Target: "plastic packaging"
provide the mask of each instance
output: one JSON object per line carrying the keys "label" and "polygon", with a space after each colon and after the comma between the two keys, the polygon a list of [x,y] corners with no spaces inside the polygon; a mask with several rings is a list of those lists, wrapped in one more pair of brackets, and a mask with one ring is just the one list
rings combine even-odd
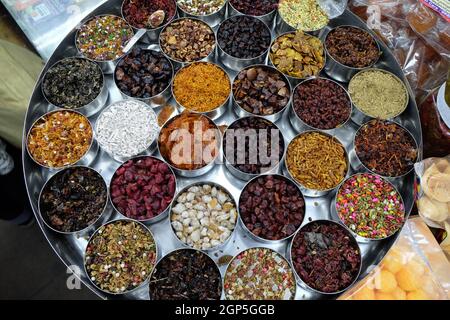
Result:
{"label": "plastic packaging", "polygon": [[417,0],[350,0],[349,5],[350,9],[364,20],[375,31],[379,34],[396,56],[416,95],[417,101],[421,102],[428,92],[441,85],[445,80],[450,63],[450,24],[440,15]]}
{"label": "plastic packaging", "polygon": [[[442,158],[429,158],[415,164],[415,171],[420,180],[420,189],[418,194],[417,205],[419,213],[427,224],[432,227],[443,228],[450,234],[450,154],[446,157]],[[442,247],[446,253],[450,256],[450,241],[448,236],[447,239],[442,243]]]}
{"label": "plastic packaging", "polygon": [[341,296],[340,299],[349,300],[446,300],[450,298],[450,264],[428,228],[419,216],[408,220],[399,237],[396,244],[390,250],[379,266],[374,267],[371,273],[354,287]]}

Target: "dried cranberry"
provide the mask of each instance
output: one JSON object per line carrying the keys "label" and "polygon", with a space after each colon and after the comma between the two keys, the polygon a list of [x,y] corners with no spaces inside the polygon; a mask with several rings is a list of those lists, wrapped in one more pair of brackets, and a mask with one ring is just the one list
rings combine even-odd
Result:
{"label": "dried cranberry", "polygon": [[141,220],[146,220],[157,216],[163,212],[170,204],[175,194],[175,176],[170,170],[167,164],[158,159],[151,157],[139,157],[127,161],[118,168],[112,178],[110,192],[112,201],[118,211],[130,218]]}

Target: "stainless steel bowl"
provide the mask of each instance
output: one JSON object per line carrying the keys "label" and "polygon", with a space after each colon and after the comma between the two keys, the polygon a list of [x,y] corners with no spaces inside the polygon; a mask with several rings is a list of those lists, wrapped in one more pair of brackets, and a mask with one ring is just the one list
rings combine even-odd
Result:
{"label": "stainless steel bowl", "polygon": [[[386,120],[392,119],[398,116],[403,113],[406,109],[409,103],[409,96],[408,91],[404,82],[400,80],[397,76],[390,72],[383,69],[373,68],[367,68],[360,71],[353,76],[350,81],[349,86],[353,79],[361,73],[366,72],[379,71],[388,74],[397,80],[402,84],[406,97],[405,103],[402,111]],[[361,111],[355,102],[352,99],[353,107],[351,118],[353,122],[360,126],[374,118],[374,117],[368,115]]]}
{"label": "stainless steel bowl", "polygon": [[[169,19],[166,23],[156,28],[152,29],[145,29],[146,33],[142,36],[141,41],[147,44],[151,44],[156,43],[158,42],[159,36],[163,28],[169,24],[172,21],[178,17],[178,13],[175,9],[174,16]],[[124,9],[124,5],[127,0],[126,0],[122,2],[121,9],[121,16],[122,16],[124,20],[128,22],[126,18],[125,17],[123,9]],[[135,33],[140,29],[130,24],[130,25],[133,29]],[[172,0],[175,6],[176,9],[177,6],[176,1]]]}
{"label": "stainless steel bowl", "polygon": [[[326,195],[335,190],[342,184],[345,179],[349,174],[350,170],[350,162],[348,154],[344,144],[334,136],[325,132],[310,130],[308,131],[303,131],[293,138],[286,149],[286,155],[284,159],[283,172],[285,175],[297,183],[304,196],[311,197],[321,197]],[[332,138],[336,140],[341,145],[344,150],[347,164],[347,170],[345,175],[341,182],[335,186],[331,188],[323,190],[317,190],[308,188],[304,186],[298,181],[293,177],[288,167],[287,160],[287,153],[290,146],[292,142],[302,135],[307,134],[313,132],[317,132],[321,134]]]}
{"label": "stainless steel bowl", "polygon": [[120,215],[126,219],[132,219],[143,223],[147,225],[157,223],[163,220],[167,217],[170,210],[173,202],[176,196],[177,184],[177,178],[169,164],[169,169],[175,180],[175,192],[172,198],[171,202],[164,210],[154,217],[149,219],[139,220],[132,218],[128,217],[125,213],[121,212],[114,204],[112,194],[111,196],[112,184],[113,178],[115,177],[117,170],[119,170],[125,162],[132,160],[134,161],[140,159],[151,158],[160,162],[167,164],[166,162],[154,156],[144,155],[146,156],[138,156],[131,158],[127,160],[123,163],[115,170],[110,182],[108,195],[111,200],[111,204],[114,210],[120,214]]}
{"label": "stainless steel bowl", "polygon": [[92,116],[98,113],[105,105],[109,95],[109,91],[107,86],[105,77],[103,72],[98,64],[94,63],[102,75],[102,88],[96,98],[89,103],[81,107],[77,108],[70,109],[66,108],[62,105],[57,105],[51,102],[47,96],[44,91],[44,84],[47,74],[52,68],[61,63],[62,64],[68,60],[78,59],[82,60],[91,61],[91,60],[81,57],[68,57],[54,63],[45,73],[41,85],[41,90],[43,96],[50,106],[47,111],[51,111],[59,108],[77,111],[84,115],[88,117]]}
{"label": "stainless steel bowl", "polygon": [[[278,8],[277,12],[278,14],[278,18],[275,27],[276,34],[280,35],[284,33],[291,32],[296,30],[298,29],[294,27],[287,23],[282,16]],[[323,28],[324,28],[328,25],[325,25],[320,28],[315,30],[299,30],[314,36],[318,36]]]}
{"label": "stainless steel bowl", "polygon": [[[322,131],[327,133],[331,135],[335,135],[340,128],[346,125],[351,118],[352,110],[352,104],[350,96],[347,91],[342,85],[335,81],[326,78],[320,77],[316,77],[318,78],[313,78],[307,79],[301,82],[294,88],[291,101],[289,112],[289,120],[292,126],[297,132],[301,132],[311,130]],[[331,129],[321,129],[313,127],[309,125],[300,118],[295,110],[294,103],[294,95],[298,87],[303,84],[314,79],[320,79],[332,82],[342,88],[345,92],[347,96],[350,110],[348,118],[344,122],[340,124],[335,128]]]}
{"label": "stainless steel bowl", "polygon": [[[273,31],[276,25],[277,14],[277,10],[275,9],[270,12],[266,14],[259,16],[252,16],[258,18],[262,21]],[[231,2],[232,1],[228,1],[228,12],[229,16],[241,15],[245,15],[247,14],[241,12],[234,7]]]}
{"label": "stainless steel bowl", "polygon": [[[83,237],[89,234],[93,231],[99,227],[108,220],[111,214],[111,208],[109,202],[109,194],[107,185],[104,179],[99,172],[90,167],[82,166],[72,166],[63,169],[57,172],[53,175],[46,181],[39,194],[38,203],[38,211],[46,227],[57,233],[65,235],[74,235],[77,237]],[[85,168],[94,172],[103,182],[106,195],[105,203],[103,208],[96,220],[84,228],[82,229],[69,232],[70,231],[62,231],[54,228],[51,224],[49,220],[48,216],[43,214],[41,209],[42,195],[44,191],[51,182],[57,177],[62,174],[67,170],[74,168]]]}
{"label": "stainless steel bowl", "polygon": [[[114,71],[115,67],[117,63],[126,53],[124,53],[118,58],[114,60],[97,60],[89,58],[89,57],[82,53],[78,47],[78,43],[77,42],[78,36],[80,29],[78,28],[75,35],[75,46],[79,55],[86,58],[87,59],[95,62],[98,63],[105,75],[106,74],[112,74]],[[110,14],[101,14],[103,15],[98,15],[91,17],[89,17],[83,21],[80,25],[81,26],[94,19],[96,19],[103,16],[113,16],[117,18],[122,19],[129,27],[133,34],[134,34],[134,32],[132,26],[128,24],[125,19],[122,18],[118,16]]]}
{"label": "stainless steel bowl", "polygon": [[253,239],[264,244],[279,244],[283,243],[292,237],[293,237],[301,226],[306,216],[306,204],[304,207],[304,214],[302,222],[298,227],[295,232],[288,236],[281,239],[275,240],[270,240],[256,235],[251,231],[247,227],[244,222],[240,210],[240,205],[242,194],[248,186],[250,184],[260,177],[269,176],[275,176],[286,181],[294,186],[304,200],[303,194],[301,190],[295,182],[289,178],[283,175],[279,174],[264,174],[255,177],[247,182],[243,189],[239,198],[238,207],[238,212],[239,220],[244,231],[247,234]]}
{"label": "stainless steel bowl", "polygon": [[179,113],[186,111],[196,114],[202,114],[213,120],[220,118],[229,108],[230,104],[230,97],[232,89],[231,80],[229,80],[229,95],[225,102],[222,104],[209,111],[203,112],[196,111],[189,109],[184,106],[178,101],[176,96],[174,92],[174,84],[177,77],[180,71],[195,64],[211,64],[217,67],[221,70],[227,75],[228,79],[230,79],[230,77],[226,70],[216,64],[210,62],[202,61],[194,62],[186,65],[177,71],[173,79],[171,87],[171,93],[176,103],[177,108]]}
{"label": "stainless steel bowl", "polygon": [[[114,71],[113,77],[115,86],[125,100],[129,99],[133,99],[141,101],[147,104],[153,108],[157,108],[166,104],[170,100],[172,96],[170,80],[169,82],[163,91],[158,94],[148,98],[133,97],[126,94],[118,87],[116,76],[116,72],[117,68],[122,60],[126,58],[124,55],[117,64]],[[174,68],[171,60],[167,58],[164,54],[158,51],[150,49],[140,49],[143,51],[156,52],[164,56],[164,58],[168,61],[170,65],[172,70],[171,79],[173,79],[174,72]]]}
{"label": "stainless steel bowl", "polygon": [[[328,31],[325,37],[324,46],[327,59],[326,64],[324,70],[327,75],[336,80],[342,82],[348,82],[354,75],[360,71],[371,67],[376,64],[381,56],[381,50],[378,42],[371,32],[367,31],[355,26],[346,25],[342,25],[331,29]],[[361,31],[370,35],[378,47],[379,55],[378,59],[371,64],[366,67],[362,68],[356,68],[344,65],[334,59],[332,55],[328,51],[326,44],[327,39],[330,33],[336,29],[343,27],[349,27],[357,29]]]}
{"label": "stainless steel bowl", "polygon": [[[151,280],[152,279],[161,262],[161,261],[179,251],[185,251],[198,252],[202,255],[208,257],[215,266],[220,278],[219,280],[220,290],[218,291],[222,292],[223,290],[223,280],[218,266],[216,262],[208,255],[200,250],[195,249],[191,248],[178,248],[169,252],[159,260],[153,269],[153,270],[150,277],[149,278],[150,282]],[[150,289],[149,287],[149,292],[150,298],[152,301],[152,294]]]}
{"label": "stainless steel bowl", "polygon": [[[354,171],[361,172],[369,172],[378,175],[382,177],[396,186],[400,181],[402,177],[403,178],[409,174],[410,172],[414,170],[414,165],[406,172],[401,175],[397,176],[386,176],[369,169],[360,159],[356,151],[356,146],[355,142],[356,138],[360,132],[368,123],[365,123],[357,130],[353,138],[352,148],[349,153],[350,155],[351,165]],[[415,145],[415,150],[419,150],[418,144],[415,138],[409,130],[403,126],[396,122],[387,120],[382,120],[396,125],[404,130],[412,139]]]}
{"label": "stainless steel bowl", "polygon": [[323,54],[324,62],[322,67],[317,73],[317,74],[306,78],[302,78],[294,77],[284,73],[280,70],[278,70],[274,63],[273,62],[271,56],[271,49],[274,44],[279,38],[289,34],[293,34],[297,31],[294,30],[279,34],[272,42],[269,48],[268,61],[268,66],[272,66],[282,73],[284,74],[291,84],[292,87],[294,87],[301,82],[306,79],[312,78],[314,77],[318,77],[324,68],[326,64],[326,56],[323,42],[317,37],[308,33],[307,35],[314,37],[315,37],[321,41],[323,49]]}
{"label": "stainless steel bowl", "polygon": [[[336,202],[337,197],[342,187],[346,181],[355,176],[360,175],[364,175],[364,173],[357,173],[348,177],[341,185],[338,189],[331,202],[330,209],[331,216],[333,220],[337,221],[343,225],[349,230],[356,240],[357,242],[362,243],[369,243],[373,241],[381,241],[391,237],[398,232],[398,230],[387,236],[383,238],[370,238],[361,236],[352,230],[351,230],[349,226],[345,224],[343,220],[340,217],[337,211]],[[395,186],[386,179],[374,173],[369,173],[378,177],[383,180],[387,183],[391,185],[397,193],[401,200],[401,204],[405,207],[401,194]],[[406,220],[406,213],[403,212],[405,217]]]}
{"label": "stainless steel bowl", "polygon": [[161,151],[161,132],[176,119],[184,114],[179,114],[167,120],[161,129],[157,144],[158,149],[158,153],[161,155],[165,162],[169,164],[169,165],[176,174],[182,177],[191,178],[198,177],[205,174],[211,170],[214,166],[216,162],[220,152],[221,137],[219,128],[217,126],[210,118],[206,116],[201,114],[196,114],[200,117],[204,117],[208,119],[209,123],[213,125],[214,129],[216,132],[216,153],[214,158],[208,163],[202,167],[197,169],[189,170],[181,169],[176,166],[169,161],[171,159],[166,159],[165,155]]}
{"label": "stainless steel bowl", "polygon": [[[275,122],[279,120],[282,117],[285,110],[290,104],[292,99],[292,95],[293,91],[290,82],[286,76],[274,67],[269,66],[259,64],[261,65],[255,65],[249,66],[245,68],[238,73],[233,80],[232,91],[232,106],[234,111],[239,118],[250,116],[259,116],[264,118],[270,121]],[[235,82],[238,78],[239,74],[244,71],[255,67],[259,67],[272,70],[280,75],[285,83],[287,84],[290,93],[290,97],[286,105],[282,109],[277,112],[273,114],[267,115],[259,115],[251,113],[244,109],[240,105],[236,100],[235,96],[234,87]]]}
{"label": "stainless steel bowl", "polygon": [[[281,254],[278,252],[270,248],[266,247],[264,247],[261,243],[261,246],[259,246],[249,247],[244,250],[241,251],[234,256],[228,263],[226,267],[224,275],[222,279],[223,283],[222,287],[224,288],[224,299],[227,300],[231,300],[226,296],[228,296],[225,288],[225,285],[227,274],[231,265],[236,258],[241,254],[246,251],[256,249],[262,249],[270,251],[268,252],[273,252],[277,254],[280,258],[286,262],[291,272],[294,279],[292,280],[296,280],[296,273],[290,261]],[[294,286],[295,288],[292,296],[290,300],[295,300],[296,295],[298,290],[297,286]]]}
{"label": "stainless steel bowl", "polygon": [[[182,246],[193,249],[203,251],[207,253],[210,253],[215,251],[224,249],[227,245],[234,237],[235,232],[238,222],[239,218],[238,217],[239,213],[237,205],[235,200],[232,194],[224,187],[214,182],[210,181],[205,181],[203,182],[195,182],[187,185],[177,193],[172,202],[169,211],[169,221],[173,235],[178,241]],[[232,202],[235,206],[237,215],[234,228],[231,232],[229,237],[225,241],[218,245],[207,249],[198,249],[194,248],[190,245],[180,239],[176,233],[172,225],[172,209],[180,195],[186,192],[192,187],[197,186],[201,186],[204,185],[209,185],[223,191],[229,196]]]}
{"label": "stainless steel bowl", "polygon": [[[223,134],[222,150],[224,162],[225,162],[225,166],[230,173],[237,178],[241,180],[247,181],[256,177],[262,174],[275,174],[279,173],[281,164],[286,153],[287,148],[286,147],[285,139],[282,132],[278,126],[274,123],[262,117],[253,115],[242,118],[236,120],[227,127]],[[228,130],[232,129],[231,127],[236,123],[247,118],[259,118],[269,122],[273,129],[278,130],[281,136],[283,148],[283,155],[275,166],[268,168],[264,171],[259,173],[250,173],[242,171],[235,167],[232,163],[226,156],[226,147],[227,145],[225,141],[225,137]],[[233,146],[235,146],[233,140]]]}
{"label": "stainless steel bowl", "polygon": [[[115,296],[128,295],[143,288],[146,284],[147,285],[151,275],[157,264],[158,258],[160,255],[160,250],[157,243],[155,238],[151,230],[142,223],[138,221],[130,219],[122,219],[118,218],[120,219],[115,219],[108,222],[104,224],[94,232],[87,242],[88,243],[84,252],[83,260],[84,270],[86,276],[91,284],[98,290],[106,294]],[[147,232],[148,232],[153,240],[155,245],[155,253],[156,257],[154,265],[151,272],[147,275],[146,280],[142,281],[139,285],[132,289],[127,291],[121,292],[112,292],[104,290],[97,286],[97,284],[92,280],[87,271],[86,262],[86,251],[93,238],[96,236],[100,229],[100,228],[113,223],[122,222],[120,221],[133,222],[138,224]]]}
{"label": "stainless steel bowl", "polygon": [[[218,28],[216,34],[217,44],[218,58],[224,66],[234,71],[238,71],[248,66],[258,64],[264,64],[266,60],[270,47],[270,43],[266,50],[260,55],[256,57],[246,59],[242,58],[235,57],[229,54],[222,49],[218,40],[218,35],[224,22],[232,18],[234,18],[230,17],[221,23]],[[258,20],[263,23],[270,36],[271,32],[267,25],[258,18],[246,15],[239,15],[241,16],[245,16],[253,19]]]}
{"label": "stainless steel bowl", "polygon": [[[314,220],[304,225],[297,231],[292,239],[289,244],[286,255],[291,264],[297,281],[299,285],[307,290],[320,294],[325,295],[338,295],[344,292],[350,288],[355,284],[358,279],[362,269],[362,256],[361,249],[358,243],[354,237],[351,231],[345,226],[341,224],[331,220]],[[359,255],[360,259],[359,270],[357,274],[354,278],[351,284],[345,288],[336,292],[323,292],[315,289],[306,284],[300,276],[296,270],[293,262],[292,251],[293,243],[298,235],[304,228],[313,223],[321,223],[334,224],[345,230],[348,234],[349,237],[359,250]]]}
{"label": "stainless steel bowl", "polygon": [[183,61],[176,59],[169,54],[165,52],[161,44],[161,35],[158,40],[159,47],[164,55],[171,61],[174,67],[175,71],[183,67],[188,64],[197,62],[201,61],[210,62],[215,62],[216,58],[216,47],[217,45],[216,36],[212,28],[205,22],[201,20],[196,18],[187,17],[183,17],[174,20],[167,25],[162,29],[161,34],[163,34],[167,27],[171,26],[172,24],[182,20],[191,20],[196,21],[202,23],[209,28],[214,38],[214,46],[207,56],[201,59],[193,61]]}
{"label": "stainless steel bowl", "polygon": [[227,14],[227,1],[225,0],[221,8],[215,12],[212,13],[207,15],[196,15],[188,12],[184,10],[179,6],[178,5],[178,9],[180,17],[190,17],[198,19],[203,21],[213,28],[215,27],[226,18]]}
{"label": "stainless steel bowl", "polygon": [[[123,162],[131,158],[138,156],[151,155],[156,148],[156,137],[147,146],[144,150],[142,150],[137,154],[129,156],[124,156],[112,153],[105,148],[100,141],[96,140],[100,146],[103,151],[113,159],[119,162]],[[108,111],[109,109],[117,104],[120,104],[127,101],[131,101],[139,103],[149,110],[155,114],[155,119],[157,119],[157,114],[142,101],[135,99],[132,98],[116,101],[108,106],[102,111],[97,119],[94,130],[96,135],[98,135],[98,126],[99,120],[102,116],[103,113]]]}
{"label": "stainless steel bowl", "polygon": [[[38,165],[43,168],[48,169],[45,173],[47,178],[48,175],[66,167],[77,165],[81,165],[88,166],[93,163],[98,153],[99,148],[97,142],[95,138],[95,133],[94,128],[88,118],[84,115],[74,110],[59,109],[57,110],[48,112],[43,115],[33,122],[28,131],[26,141],[26,146],[27,152],[30,158]],[[28,144],[29,138],[32,130],[39,121],[45,118],[51,114],[57,112],[67,112],[74,113],[80,115],[85,118],[90,125],[92,133],[91,141],[89,147],[86,152],[79,160],[69,164],[59,167],[52,167],[42,164],[35,160],[29,149]]]}

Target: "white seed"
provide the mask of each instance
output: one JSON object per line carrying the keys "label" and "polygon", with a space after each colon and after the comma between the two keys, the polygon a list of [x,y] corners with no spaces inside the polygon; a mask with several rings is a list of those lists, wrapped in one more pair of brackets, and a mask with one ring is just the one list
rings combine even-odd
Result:
{"label": "white seed", "polygon": [[228,197],[225,193],[220,191],[219,193],[218,191],[218,195],[217,198],[220,204],[224,204],[228,199]]}
{"label": "white seed", "polygon": [[191,233],[191,236],[190,236],[193,242],[198,242],[200,239],[200,230],[198,229]]}
{"label": "white seed", "polygon": [[210,222],[209,219],[210,218],[205,217],[201,219],[200,222],[202,226],[208,226]]}
{"label": "white seed", "polygon": [[211,190],[210,195],[211,193],[211,196],[215,197],[217,194],[217,188],[215,187],[214,186]]}

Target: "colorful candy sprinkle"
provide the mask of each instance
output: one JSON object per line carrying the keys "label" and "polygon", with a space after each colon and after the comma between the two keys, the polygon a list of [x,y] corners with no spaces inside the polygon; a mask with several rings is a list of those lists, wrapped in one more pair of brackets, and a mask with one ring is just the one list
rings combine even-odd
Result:
{"label": "colorful candy sprinkle", "polygon": [[372,174],[358,174],[351,177],[345,181],[338,192],[336,199],[336,208],[338,215],[344,224],[361,237],[373,239],[381,239],[389,236],[396,232],[402,225],[404,221],[405,213],[404,205],[400,195],[394,187],[388,182],[379,176]]}

